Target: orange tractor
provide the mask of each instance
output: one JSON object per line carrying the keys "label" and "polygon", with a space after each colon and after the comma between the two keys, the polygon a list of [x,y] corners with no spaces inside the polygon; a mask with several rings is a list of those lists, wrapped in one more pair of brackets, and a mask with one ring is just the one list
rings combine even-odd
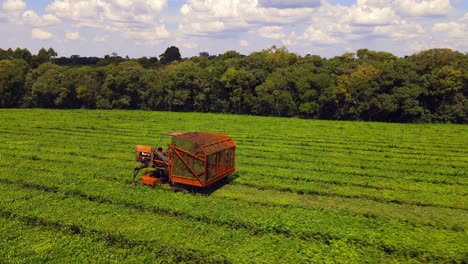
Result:
{"label": "orange tractor", "polygon": [[160,148],[138,145],[136,148],[136,160],[142,164],[134,168],[133,178],[133,182],[137,183],[136,177],[141,169],[148,168],[154,169],[144,173],[141,178],[143,184],[151,186],[165,182],[170,183],[173,187],[182,188],[189,186],[204,187],[208,186],[226,177],[235,171],[235,156],[236,144],[229,136],[219,133],[197,132],[189,132],[187,133],[177,132],[167,134],[172,138],[165,153],[162,148]]}

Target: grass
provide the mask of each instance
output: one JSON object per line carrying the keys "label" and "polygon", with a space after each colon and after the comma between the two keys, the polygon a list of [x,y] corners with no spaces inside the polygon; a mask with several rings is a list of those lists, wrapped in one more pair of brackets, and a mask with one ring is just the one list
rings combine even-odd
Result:
{"label": "grass", "polygon": [[[468,262],[468,148],[468,129],[466,125],[437,124],[397,124],[325,121],[229,115],[161,112],[16,109],[0,109],[0,199],[0,263],[54,262],[81,263],[86,260],[94,262],[154,262],[233,263],[256,262],[263,263],[352,262]],[[159,135],[172,131],[200,131],[221,131],[233,137],[237,144],[237,171],[229,183],[209,194],[187,194],[173,193],[165,186],[154,189],[131,184],[135,144],[167,145],[168,139]]]}

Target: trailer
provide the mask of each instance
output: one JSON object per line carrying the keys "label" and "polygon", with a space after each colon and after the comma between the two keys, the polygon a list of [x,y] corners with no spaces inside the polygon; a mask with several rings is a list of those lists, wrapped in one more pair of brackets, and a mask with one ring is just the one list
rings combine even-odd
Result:
{"label": "trailer", "polygon": [[171,138],[166,151],[159,147],[153,147],[138,145],[136,148],[136,160],[142,164],[134,168],[133,181],[137,184],[136,177],[140,170],[147,168],[152,169],[146,171],[141,178],[142,183],[146,185],[153,186],[163,183],[168,183],[175,187],[180,188],[185,186],[206,187],[226,177],[235,172],[236,144],[232,138],[222,133],[198,132],[174,132],[168,134]]}

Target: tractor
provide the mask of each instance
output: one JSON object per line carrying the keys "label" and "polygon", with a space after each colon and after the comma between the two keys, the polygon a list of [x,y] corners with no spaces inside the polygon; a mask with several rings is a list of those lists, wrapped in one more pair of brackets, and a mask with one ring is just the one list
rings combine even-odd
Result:
{"label": "tractor", "polygon": [[199,132],[173,132],[168,134],[171,139],[166,151],[159,147],[153,147],[141,145],[136,146],[136,160],[142,164],[134,168],[133,177],[133,182],[137,184],[137,176],[141,169],[150,168],[142,175],[141,180],[144,185],[154,186],[163,183],[168,183],[173,186],[174,190],[191,186],[205,188],[235,172],[235,167],[236,145],[232,138],[224,134],[219,133]]}

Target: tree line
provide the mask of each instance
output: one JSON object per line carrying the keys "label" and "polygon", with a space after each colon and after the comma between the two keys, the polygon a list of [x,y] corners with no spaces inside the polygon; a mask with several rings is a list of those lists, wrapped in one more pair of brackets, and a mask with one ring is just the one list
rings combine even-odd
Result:
{"label": "tree line", "polygon": [[431,49],[401,58],[387,52],[360,49],[355,53],[348,53],[328,59],[315,55],[300,56],[275,46],[246,56],[232,50],[216,56],[201,51],[199,56],[182,59],[177,47],[171,46],[158,57],[129,59],[113,53],[102,58],[74,55],[68,58],[58,56],[53,49],[42,49],[34,56],[26,49],[0,49],[0,108],[77,108],[100,109],[137,109],[167,111],[188,111],[244,114],[341,120],[356,120],[398,122],[441,122],[468,123],[468,55],[448,49]]}

